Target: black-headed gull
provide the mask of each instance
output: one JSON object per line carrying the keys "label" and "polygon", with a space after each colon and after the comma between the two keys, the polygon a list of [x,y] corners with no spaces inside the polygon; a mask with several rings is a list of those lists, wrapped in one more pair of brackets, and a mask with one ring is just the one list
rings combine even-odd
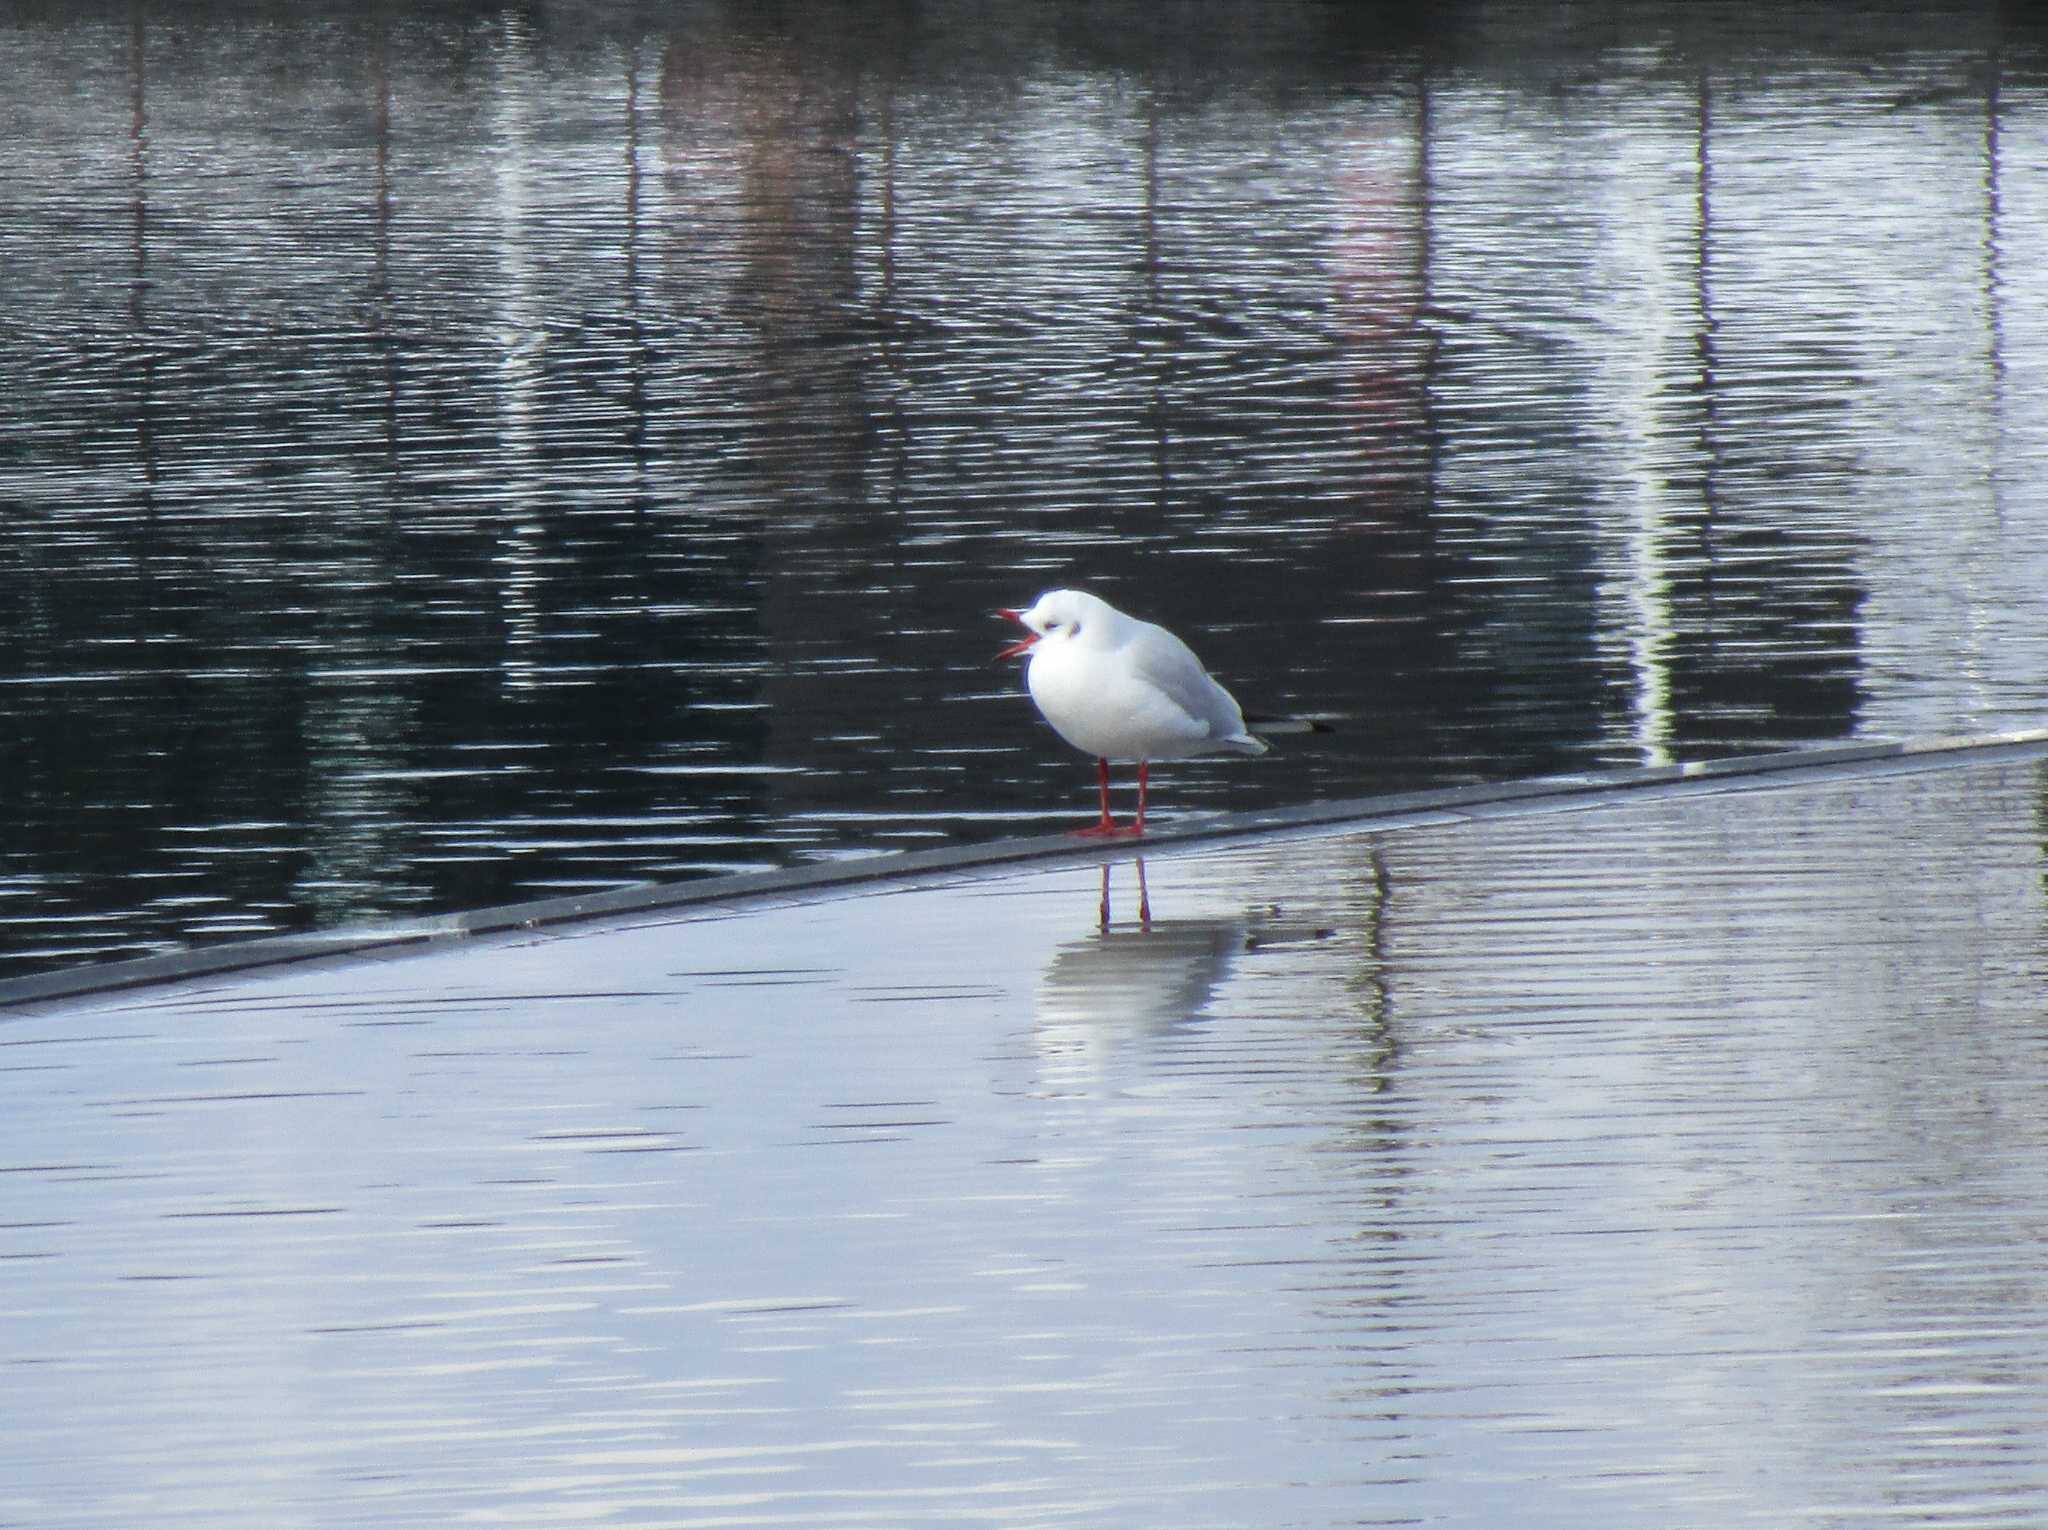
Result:
{"label": "black-headed gull", "polygon": [[[1237,702],[1207,671],[1186,644],[1166,628],[1132,617],[1087,592],[1061,588],[1045,593],[1027,610],[1002,609],[998,614],[1027,628],[1028,635],[998,655],[1001,660],[1029,653],[1026,684],[1045,721],[1071,746],[1097,757],[1101,802],[1101,821],[1079,833],[1089,835],[1143,835],[1150,762],[1214,753],[1262,755],[1269,747],[1249,730]],[[1120,830],[1111,818],[1109,799],[1110,761],[1135,761],[1138,768],[1138,806],[1132,828]]]}

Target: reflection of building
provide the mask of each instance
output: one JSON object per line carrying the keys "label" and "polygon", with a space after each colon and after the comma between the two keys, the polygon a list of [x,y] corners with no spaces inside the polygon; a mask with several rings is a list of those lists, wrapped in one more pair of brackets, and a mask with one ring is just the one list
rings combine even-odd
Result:
{"label": "reflection of building", "polygon": [[764,660],[757,675],[764,756],[792,767],[761,779],[767,820],[805,817],[821,827],[844,800],[848,782],[880,775],[870,751],[875,725],[858,704],[862,678],[874,676],[896,615],[890,566],[896,561],[888,507],[866,503],[868,460],[877,433],[870,374],[875,337],[859,286],[865,170],[855,41],[740,27],[706,47],[702,38],[672,38],[660,62],[659,307],[693,336],[677,380],[686,392],[658,415],[652,431],[670,487],[717,506],[720,521],[775,543],[776,553],[734,597],[751,609],[763,632]]}
{"label": "reflection of building", "polygon": [[447,902],[1020,827],[1086,784],[998,670],[988,609],[1076,579],[1186,631],[1241,691],[1361,719],[1329,747],[1176,772],[1175,802],[1211,806],[1788,742],[1864,729],[1922,732],[2035,709],[2043,699],[2042,365],[2041,196],[2037,100],[2009,89],[1991,25],[1942,54],[1831,34],[1755,43],[1693,13],[1633,50],[1461,10],[1393,34],[1370,8],[1287,11],[1248,29],[1238,7],[1016,9],[1000,39],[949,5],[894,11],[882,31],[807,33],[749,13],[596,19],[519,6],[483,25],[381,11],[322,29],[260,6],[163,25],[133,6],[110,28],[24,23],[0,63],[22,120],[0,235],[11,285],[0,349],[0,479],[10,768],[35,866],[77,865],[76,843],[110,844],[103,897],[133,896],[124,868],[232,822],[291,825],[275,862],[177,847],[174,867],[290,920],[297,878],[345,887],[333,906]]}

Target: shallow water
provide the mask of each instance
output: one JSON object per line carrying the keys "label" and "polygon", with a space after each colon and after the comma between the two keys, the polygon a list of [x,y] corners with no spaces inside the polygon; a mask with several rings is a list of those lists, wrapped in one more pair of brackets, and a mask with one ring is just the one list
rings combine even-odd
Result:
{"label": "shallow water", "polygon": [[1147,857],[1150,926],[1136,919],[1137,866],[1109,867],[1110,926],[1097,927],[1102,871],[1086,866],[466,945],[423,957],[280,972],[14,1018],[0,1040],[8,1311],[0,1352],[0,1519],[41,1526],[604,1522],[640,1525],[1262,1525],[2025,1524],[2048,1516],[2048,1312],[2038,1289],[2048,1178],[2042,766],[2036,761]]}
{"label": "shallow water", "polygon": [[996,835],[1085,813],[1089,773],[1032,716],[988,614],[1054,582],[1084,582],[1180,629],[1255,706],[1350,713],[1345,734],[1250,766],[1190,765],[1166,774],[1164,813],[1853,737],[1967,731],[2042,713],[2048,333],[2042,33],[1977,7],[1907,24],[1838,7],[1728,10],[1474,7],[1407,25],[1352,7],[1179,7],[919,8],[872,20],[798,6],[773,25],[709,8],[0,7],[0,571],[0,968],[15,970],[356,918]]}

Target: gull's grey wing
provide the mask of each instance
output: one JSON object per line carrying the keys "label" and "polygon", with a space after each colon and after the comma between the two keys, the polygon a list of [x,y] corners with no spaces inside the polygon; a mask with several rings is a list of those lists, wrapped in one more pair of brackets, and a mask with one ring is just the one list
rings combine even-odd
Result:
{"label": "gull's grey wing", "polygon": [[[1230,693],[1209,675],[1197,656],[1177,635],[1155,624],[1133,621],[1129,645],[1137,677],[1160,690],[1174,705],[1206,727],[1208,737],[1217,741],[1239,738],[1256,745],[1247,733],[1240,708]],[[1246,752],[1263,752],[1263,744]]]}

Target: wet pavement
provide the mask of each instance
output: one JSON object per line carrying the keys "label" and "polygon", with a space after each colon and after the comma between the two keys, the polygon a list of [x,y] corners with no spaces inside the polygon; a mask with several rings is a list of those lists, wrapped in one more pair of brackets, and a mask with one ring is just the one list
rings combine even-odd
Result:
{"label": "wet pavement", "polygon": [[2048,1311],[2041,1298],[2048,1150],[2043,741],[1973,750],[1816,756],[1809,767],[1405,801],[1381,819],[1241,823],[1249,832],[995,865],[933,864],[891,881],[803,885],[449,938],[0,1011],[0,1525],[442,1524],[1115,1526],[2013,1524],[2048,1518]]}

